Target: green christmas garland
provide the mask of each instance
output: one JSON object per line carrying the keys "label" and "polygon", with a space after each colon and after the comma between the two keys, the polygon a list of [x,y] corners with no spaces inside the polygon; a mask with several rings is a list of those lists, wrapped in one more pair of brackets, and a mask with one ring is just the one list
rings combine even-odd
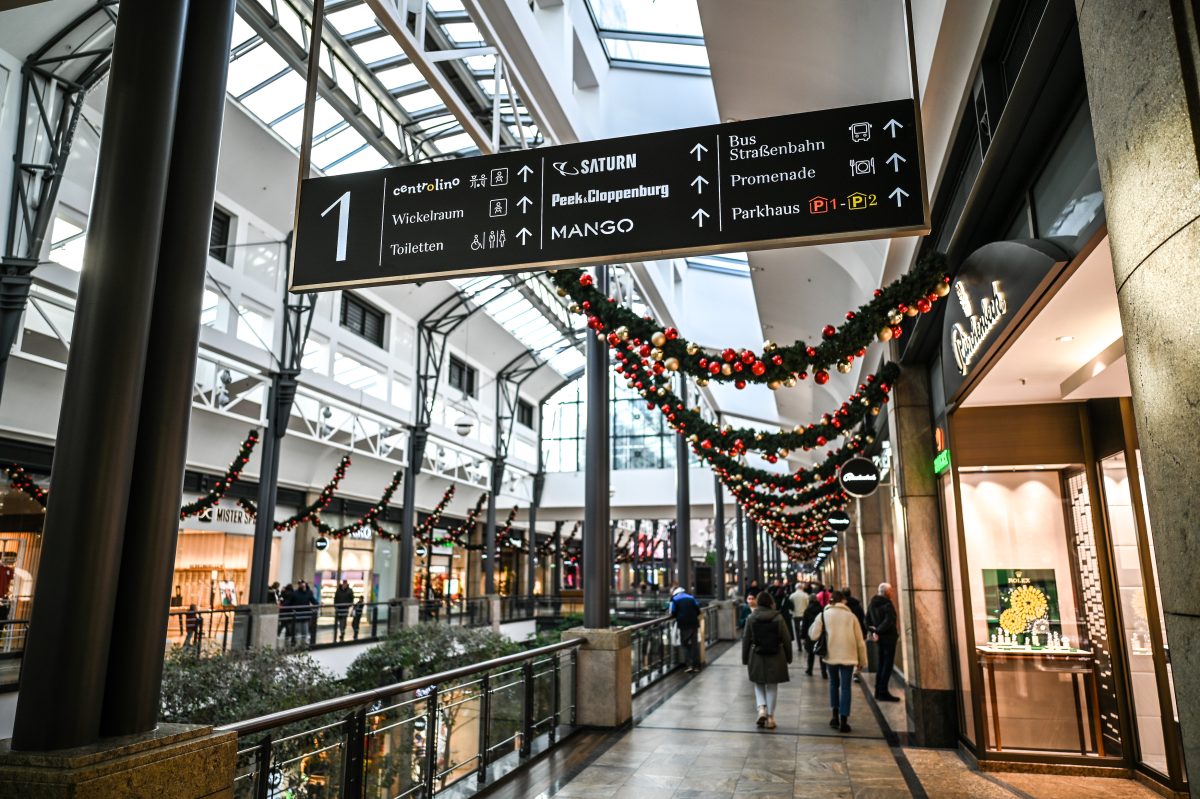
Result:
{"label": "green christmas garland", "polygon": [[[335,493],[351,464],[351,456],[347,454],[341,458],[334,474],[322,489],[316,500],[282,521],[274,521],[274,531],[283,532],[293,529],[300,524],[311,520],[328,508],[334,497]],[[249,516],[257,518],[257,503],[247,499],[237,499],[238,503]]]}
{"label": "green christmas garland", "polygon": [[374,534],[394,541],[398,536],[387,531],[380,525],[378,520],[389,504],[402,479],[402,472],[397,469],[379,500],[373,504],[357,520],[338,528],[333,528],[322,520],[319,513],[315,514],[311,520],[317,528],[321,536],[341,539],[346,535],[364,528],[372,530]]}

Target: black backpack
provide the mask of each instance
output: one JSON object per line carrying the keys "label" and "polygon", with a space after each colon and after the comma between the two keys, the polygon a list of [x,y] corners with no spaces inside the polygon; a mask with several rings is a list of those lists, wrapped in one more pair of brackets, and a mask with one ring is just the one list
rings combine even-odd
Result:
{"label": "black backpack", "polygon": [[752,633],[755,651],[758,655],[774,655],[778,653],[782,642],[776,618],[766,619],[759,618],[754,621],[752,627]]}

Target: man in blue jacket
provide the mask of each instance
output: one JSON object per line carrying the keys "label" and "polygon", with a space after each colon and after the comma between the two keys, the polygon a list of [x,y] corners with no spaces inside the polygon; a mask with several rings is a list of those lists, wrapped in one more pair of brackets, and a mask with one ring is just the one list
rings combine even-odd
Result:
{"label": "man in blue jacket", "polygon": [[673,588],[670,604],[669,615],[674,618],[680,635],[680,642],[684,650],[685,664],[685,673],[699,672],[699,633],[701,609],[698,601],[681,587]]}

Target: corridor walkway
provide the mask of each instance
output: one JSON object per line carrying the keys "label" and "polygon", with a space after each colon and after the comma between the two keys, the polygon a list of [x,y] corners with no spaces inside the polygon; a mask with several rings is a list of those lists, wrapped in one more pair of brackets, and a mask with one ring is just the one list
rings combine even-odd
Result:
{"label": "corridor walkway", "polygon": [[971,770],[955,751],[890,747],[863,690],[855,685],[850,734],[834,733],[828,726],[828,683],[817,674],[808,678],[798,662],[792,666],[792,682],[782,685],[776,714],[777,730],[756,729],[753,693],[740,660],[740,646],[733,646],[624,733],[584,764],[579,764],[549,789],[529,794],[538,798],[651,799],[889,799],[912,796],[939,799],[1058,799],[1065,797],[1084,799],[1149,799],[1158,795],[1129,780],[1021,774],[984,774]]}

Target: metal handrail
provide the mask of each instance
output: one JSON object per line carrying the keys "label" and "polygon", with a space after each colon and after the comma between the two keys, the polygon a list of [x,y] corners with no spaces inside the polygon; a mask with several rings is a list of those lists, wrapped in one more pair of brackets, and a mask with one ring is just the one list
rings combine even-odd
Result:
{"label": "metal handrail", "polygon": [[650,620],[626,627],[620,628],[632,632],[646,629],[665,622],[669,622],[674,618],[669,615],[665,615]]}
{"label": "metal handrail", "polygon": [[584,639],[571,639],[562,642],[497,658],[479,663],[345,696],[314,703],[297,708],[276,712],[255,718],[217,727],[216,732],[234,732],[240,736],[281,726],[383,700],[399,694],[415,691],[442,683],[490,671],[503,666],[528,660],[541,656],[581,646]]}

